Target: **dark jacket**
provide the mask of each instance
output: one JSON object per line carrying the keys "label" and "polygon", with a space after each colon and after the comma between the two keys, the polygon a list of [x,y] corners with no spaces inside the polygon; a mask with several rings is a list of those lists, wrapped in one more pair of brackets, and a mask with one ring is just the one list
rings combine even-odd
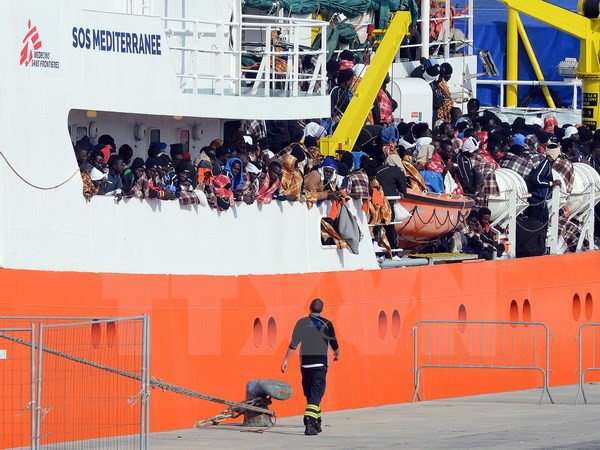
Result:
{"label": "dark jacket", "polygon": [[458,177],[465,194],[469,195],[473,195],[477,193],[483,181],[483,176],[477,169],[473,167],[468,154],[463,153],[459,153],[456,158],[456,162],[458,166]]}
{"label": "dark jacket", "polygon": [[553,181],[552,166],[552,162],[550,159],[546,158],[531,172],[527,181],[530,194],[529,203],[538,203],[551,197],[551,187],[549,183]]}
{"label": "dark jacket", "polygon": [[383,190],[385,196],[394,196],[405,195],[407,190],[406,177],[403,171],[399,167],[391,166],[383,166],[377,173],[376,178]]}
{"label": "dark jacket", "polygon": [[301,319],[296,323],[289,348],[294,349],[301,343],[300,355],[301,365],[322,364],[328,366],[328,352],[330,346],[335,351],[339,348],[334,329],[333,324],[319,314],[312,313],[308,316]]}

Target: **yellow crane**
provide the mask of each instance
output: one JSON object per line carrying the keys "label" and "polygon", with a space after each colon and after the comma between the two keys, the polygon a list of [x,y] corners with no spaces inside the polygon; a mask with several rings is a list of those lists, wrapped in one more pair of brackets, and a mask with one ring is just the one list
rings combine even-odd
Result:
{"label": "yellow crane", "polygon": [[583,100],[582,115],[582,123],[595,130],[600,120],[600,110],[598,105],[600,90],[600,62],[599,58],[600,50],[600,0],[579,0],[577,13],[565,9],[542,0],[498,0],[503,2],[510,10],[522,13],[575,37],[580,40],[580,55],[578,69],[576,75],[582,79]]}
{"label": "yellow crane", "polygon": [[320,150],[323,155],[335,155],[335,151],[341,149],[351,151],[370,111],[386,76],[393,62],[402,41],[407,34],[411,19],[410,11],[396,12],[386,30],[376,30],[373,34],[384,34],[378,46],[361,82],[353,96],[351,101],[331,137],[320,139]]}

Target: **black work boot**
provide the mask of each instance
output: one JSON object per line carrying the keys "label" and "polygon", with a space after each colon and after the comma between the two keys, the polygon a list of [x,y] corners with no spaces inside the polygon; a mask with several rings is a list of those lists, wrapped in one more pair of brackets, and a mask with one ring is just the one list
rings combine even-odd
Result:
{"label": "black work boot", "polygon": [[315,420],[314,427],[318,434],[322,432],[322,420],[323,419],[319,418]]}
{"label": "black work boot", "polygon": [[305,428],[305,435],[317,435],[318,433],[316,429],[315,428],[316,420],[305,416],[304,418]]}

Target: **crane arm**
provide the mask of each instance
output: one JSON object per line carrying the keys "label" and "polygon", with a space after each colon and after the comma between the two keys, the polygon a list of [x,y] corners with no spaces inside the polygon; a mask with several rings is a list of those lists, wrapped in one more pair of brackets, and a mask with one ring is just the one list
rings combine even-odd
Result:
{"label": "crane arm", "polygon": [[330,138],[321,138],[320,143],[321,153],[325,155],[334,155],[336,150],[341,148],[351,151],[371,109],[379,91],[392,64],[402,41],[407,33],[411,20],[410,12],[402,11],[394,14],[393,18],[370,63],[361,82],[333,134]]}

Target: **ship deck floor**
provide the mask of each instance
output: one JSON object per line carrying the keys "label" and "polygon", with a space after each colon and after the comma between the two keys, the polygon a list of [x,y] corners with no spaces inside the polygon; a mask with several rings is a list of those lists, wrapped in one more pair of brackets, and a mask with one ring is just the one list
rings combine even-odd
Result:
{"label": "ship deck floor", "polygon": [[412,403],[408,403],[361,409],[323,413],[323,432],[317,436],[304,436],[301,416],[280,418],[274,427],[262,433],[240,432],[240,423],[151,434],[150,449],[179,450],[202,448],[236,448],[253,449],[276,448],[341,448],[345,449],[383,447],[422,449],[514,449],[600,449],[600,428],[597,423],[600,412],[600,384],[592,383],[585,386],[588,404],[584,404],[582,399],[574,406],[578,386],[550,387],[555,404],[550,404],[548,397],[544,396],[543,403],[538,405],[541,389]]}

